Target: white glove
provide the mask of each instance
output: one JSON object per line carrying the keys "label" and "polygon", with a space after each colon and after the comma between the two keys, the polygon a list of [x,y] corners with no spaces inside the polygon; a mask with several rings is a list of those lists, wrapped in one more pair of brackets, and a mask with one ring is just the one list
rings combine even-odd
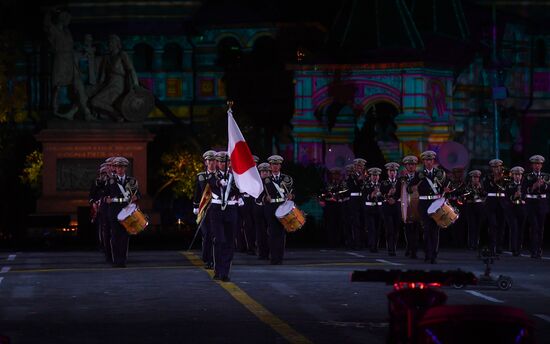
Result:
{"label": "white glove", "polygon": [[225,187],[225,185],[226,187],[228,183],[227,182],[225,179],[221,179],[220,182],[221,185]]}
{"label": "white glove", "polygon": [[244,202],[242,198],[239,198],[238,201],[238,205],[239,207],[244,206]]}
{"label": "white glove", "polygon": [[198,208],[193,208],[193,214],[196,215],[198,214],[199,210]]}

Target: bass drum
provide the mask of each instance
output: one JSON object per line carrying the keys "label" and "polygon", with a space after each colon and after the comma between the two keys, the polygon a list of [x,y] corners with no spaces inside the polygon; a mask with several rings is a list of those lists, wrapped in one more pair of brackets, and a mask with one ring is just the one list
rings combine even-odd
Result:
{"label": "bass drum", "polygon": [[404,223],[409,223],[420,222],[421,219],[419,209],[418,211],[419,199],[419,194],[416,185],[411,187],[412,193],[409,194],[407,190],[407,183],[402,183],[401,188],[401,209],[402,219]]}
{"label": "bass drum", "polygon": [[448,227],[455,222],[459,217],[458,211],[452,206],[447,202],[445,198],[441,198],[434,201],[427,210],[428,214],[432,217],[439,227],[444,228]]}
{"label": "bass drum", "polygon": [[283,226],[287,232],[294,232],[303,227],[306,221],[306,217],[302,211],[296,207],[293,201],[288,200],[281,204],[276,210],[275,215]]}
{"label": "bass drum", "polygon": [[129,234],[134,235],[139,233],[145,229],[148,225],[149,221],[146,215],[133,203],[131,203],[120,211],[117,217],[118,220],[123,226]]}

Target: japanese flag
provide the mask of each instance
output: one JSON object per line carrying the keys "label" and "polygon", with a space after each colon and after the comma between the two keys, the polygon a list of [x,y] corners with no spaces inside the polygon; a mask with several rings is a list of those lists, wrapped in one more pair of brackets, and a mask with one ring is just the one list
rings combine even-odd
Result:
{"label": "japanese flag", "polygon": [[256,198],[260,195],[263,190],[263,184],[249,148],[245,141],[243,136],[238,126],[233,117],[231,109],[228,109],[228,137],[229,141],[228,146],[228,154],[229,154],[234,178],[237,186],[241,192],[246,193]]}

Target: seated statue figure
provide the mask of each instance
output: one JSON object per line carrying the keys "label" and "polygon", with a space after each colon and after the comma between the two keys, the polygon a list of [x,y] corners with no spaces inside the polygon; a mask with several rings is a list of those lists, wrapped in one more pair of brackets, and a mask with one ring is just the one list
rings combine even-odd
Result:
{"label": "seated statue figure", "polygon": [[103,59],[99,77],[97,91],[91,98],[90,103],[92,109],[99,114],[106,114],[116,121],[122,122],[124,119],[117,107],[117,105],[128,91],[138,87],[138,78],[132,63],[126,53],[122,49],[122,45],[120,39],[117,35],[109,35],[109,54]]}

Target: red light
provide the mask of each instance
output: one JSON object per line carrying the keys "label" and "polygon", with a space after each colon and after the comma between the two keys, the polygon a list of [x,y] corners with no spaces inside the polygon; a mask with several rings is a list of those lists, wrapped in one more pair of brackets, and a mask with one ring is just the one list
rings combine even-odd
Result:
{"label": "red light", "polygon": [[420,289],[433,288],[437,288],[441,287],[441,283],[435,283],[414,282],[396,282],[393,284],[394,290],[409,289]]}

